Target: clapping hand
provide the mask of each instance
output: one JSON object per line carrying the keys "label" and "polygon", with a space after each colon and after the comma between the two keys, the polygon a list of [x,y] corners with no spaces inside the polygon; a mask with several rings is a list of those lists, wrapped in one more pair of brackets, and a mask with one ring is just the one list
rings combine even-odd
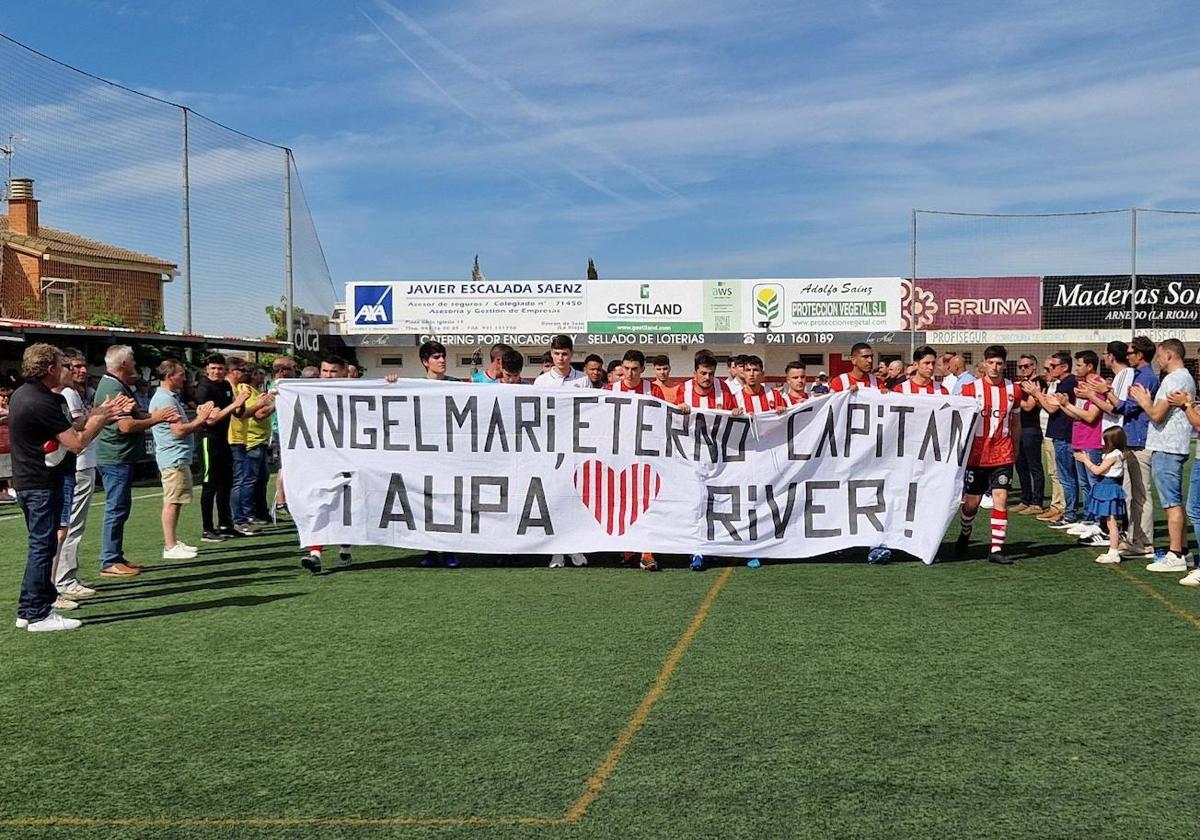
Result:
{"label": "clapping hand", "polygon": [[1149,408],[1152,402],[1153,397],[1150,391],[1142,385],[1136,384],[1130,388],[1129,395],[1144,410]]}
{"label": "clapping hand", "polygon": [[1175,407],[1182,408],[1186,407],[1187,403],[1193,399],[1191,395],[1186,391],[1181,389],[1177,389],[1171,391],[1168,395],[1167,400],[1170,405]]}

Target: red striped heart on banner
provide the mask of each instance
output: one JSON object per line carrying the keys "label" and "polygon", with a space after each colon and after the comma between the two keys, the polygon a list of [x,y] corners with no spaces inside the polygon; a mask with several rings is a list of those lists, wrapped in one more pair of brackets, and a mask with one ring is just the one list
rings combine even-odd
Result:
{"label": "red striped heart on banner", "polygon": [[599,460],[588,460],[574,471],[574,483],[582,502],[609,535],[622,535],[647,511],[661,489],[661,478],[653,468],[645,464],[634,464],[616,471]]}

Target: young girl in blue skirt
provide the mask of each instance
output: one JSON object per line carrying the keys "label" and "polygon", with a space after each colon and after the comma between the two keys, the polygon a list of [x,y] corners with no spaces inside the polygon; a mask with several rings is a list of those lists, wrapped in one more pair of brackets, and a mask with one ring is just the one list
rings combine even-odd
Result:
{"label": "young girl in blue skirt", "polygon": [[1120,426],[1107,429],[1103,434],[1103,450],[1100,464],[1092,464],[1085,452],[1077,451],[1073,457],[1100,479],[1093,488],[1086,509],[1087,518],[1106,523],[1109,540],[1109,550],[1094,561],[1103,564],[1115,564],[1120,562],[1119,546],[1121,530],[1127,516],[1126,500],[1122,485],[1128,448],[1126,434]]}

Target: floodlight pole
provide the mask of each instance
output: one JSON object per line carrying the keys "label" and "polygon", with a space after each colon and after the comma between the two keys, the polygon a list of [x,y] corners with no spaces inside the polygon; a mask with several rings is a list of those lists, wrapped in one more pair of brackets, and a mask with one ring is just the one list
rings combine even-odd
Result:
{"label": "floodlight pole", "polygon": [[1131,273],[1130,277],[1131,287],[1130,340],[1134,338],[1136,334],[1137,291],[1138,287],[1137,272],[1137,256],[1138,244],[1137,221],[1138,208],[1131,208]]}
{"label": "floodlight pole", "polygon": [[910,336],[910,359],[915,353],[915,337],[916,323],[914,315],[917,277],[917,211],[914,207],[911,212],[911,263],[909,316]]}
{"label": "floodlight pole", "polygon": [[190,221],[190,192],[188,107],[182,107],[182,251],[182,276],[184,292],[183,311],[183,333],[188,334],[193,333],[192,305]]}
{"label": "floodlight pole", "polygon": [[285,177],[284,189],[285,277],[285,343],[292,347],[294,353],[294,328],[293,324],[294,312],[293,300],[294,292],[293,261],[292,202],[291,187],[292,153],[290,149],[284,148]]}

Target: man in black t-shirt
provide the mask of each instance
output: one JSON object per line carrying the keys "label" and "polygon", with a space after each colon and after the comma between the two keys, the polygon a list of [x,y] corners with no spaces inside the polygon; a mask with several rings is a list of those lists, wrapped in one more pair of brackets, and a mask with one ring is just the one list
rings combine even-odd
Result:
{"label": "man in black t-shirt", "polygon": [[34,632],[76,629],[81,621],[61,617],[51,609],[58,593],[52,581],[52,569],[57,547],[57,529],[63,506],[63,477],[75,469],[75,453],[82,451],[105,426],[133,408],[132,400],[122,396],[90,411],[81,431],[74,428],[65,399],[51,389],[68,385],[69,377],[64,376],[63,356],[57,347],[39,343],[26,348],[23,357],[23,375],[26,381],[13,395],[10,410],[13,480],[29,534],[27,563],[20,593],[16,627]]}
{"label": "man in black t-shirt", "polygon": [[[235,399],[231,383],[226,379],[227,365],[225,357],[220,354],[211,354],[206,360],[205,377],[196,387],[196,399],[198,403],[212,402],[216,408],[202,431],[203,489],[201,496],[201,512],[203,523],[202,542],[222,542],[234,536],[231,506],[231,493],[233,481],[233,461],[228,437],[229,417],[244,404],[249,392]],[[215,503],[216,517],[212,514]]]}

